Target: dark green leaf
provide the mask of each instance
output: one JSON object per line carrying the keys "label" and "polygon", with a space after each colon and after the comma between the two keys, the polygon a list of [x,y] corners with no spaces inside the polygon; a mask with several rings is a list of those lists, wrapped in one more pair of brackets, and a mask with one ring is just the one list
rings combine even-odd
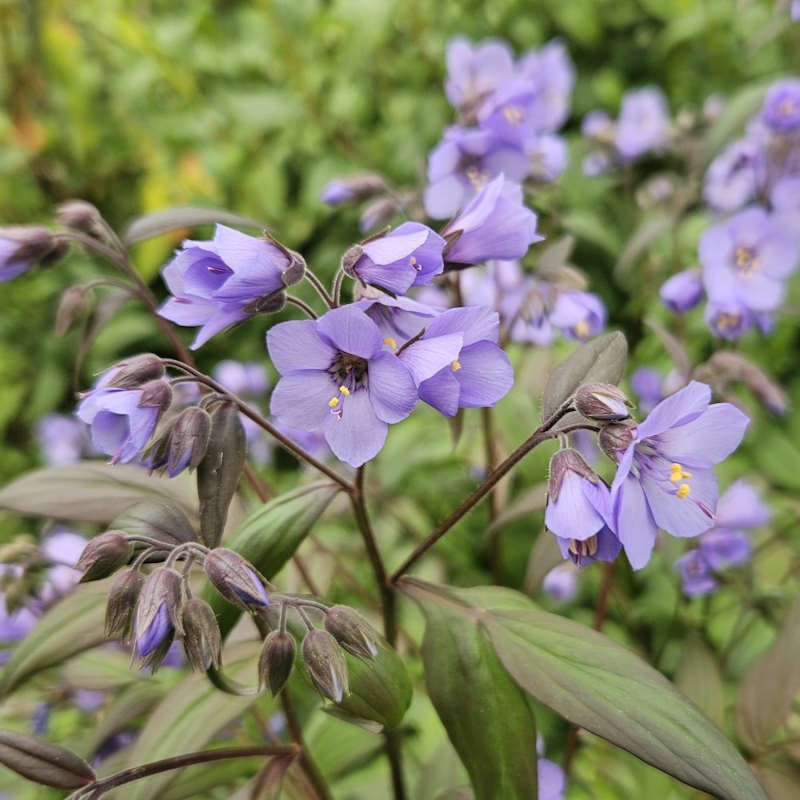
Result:
{"label": "dark green leaf", "polygon": [[86,461],[61,467],[50,467],[29,472],[0,489],[0,507],[23,515],[107,524],[127,508],[145,500],[174,504],[191,518],[196,518],[197,501],[191,479],[184,474],[173,478],[163,478],[150,474],[143,468],[126,465],[112,465],[98,461]]}
{"label": "dark green leaf", "polygon": [[615,331],[596,338],[582,345],[566,359],[554,368],[545,387],[542,403],[542,420],[546,421],[570,398],[581,385],[589,383],[607,383],[616,385],[622,377],[627,357],[627,341],[622,333]]}
{"label": "dark green leaf", "polygon": [[231,226],[264,229],[262,223],[224,210],[193,207],[174,207],[164,209],[135,218],[128,226],[123,237],[125,244],[130,245],[172,231],[219,223]]}
{"label": "dark green leaf", "polygon": [[94,772],[86,762],[67,749],[13,732],[0,730],[0,762],[21,775],[36,783],[61,789],[76,789],[92,783],[95,778]]}

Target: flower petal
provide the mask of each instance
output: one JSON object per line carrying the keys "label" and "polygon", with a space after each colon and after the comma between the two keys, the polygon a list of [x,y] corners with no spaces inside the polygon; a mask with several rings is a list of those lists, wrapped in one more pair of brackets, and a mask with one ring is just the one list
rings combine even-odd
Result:
{"label": "flower petal", "polygon": [[514,381],[513,369],[506,355],[498,346],[488,341],[481,341],[463,349],[459,357],[460,369],[454,373],[461,387],[459,407],[492,407],[509,391]]}
{"label": "flower petal", "polygon": [[267,332],[267,347],[274,366],[282,374],[296,370],[327,370],[333,362],[337,352],[319,337],[315,320],[294,320],[275,325]]}
{"label": "flower petal", "polygon": [[328,374],[317,370],[301,370],[286,374],[278,382],[273,391],[270,402],[270,410],[280,423],[308,431],[320,428],[331,416],[329,400],[337,394],[337,387]]}
{"label": "flower petal", "polygon": [[615,515],[615,529],[633,569],[640,569],[648,563],[655,542],[658,529],[650,512],[642,487],[634,476],[628,475],[620,485],[614,497]]}
{"label": "flower petal", "polygon": [[449,366],[457,359],[462,348],[463,341],[461,333],[439,335],[430,337],[426,335],[402,350],[398,357],[412,375],[417,385],[430,378],[441,370]]}
{"label": "flower petal", "polygon": [[713,527],[718,491],[716,477],[710,469],[701,469],[695,471],[688,483],[690,487],[690,494],[682,498],[674,491],[674,483],[657,481],[646,475],[642,477],[641,485],[653,518],[657,525],[671,535],[684,538],[696,536]]}
{"label": "flower petal", "polygon": [[380,331],[375,323],[362,311],[352,306],[344,306],[327,312],[316,321],[317,331],[329,340],[334,347],[343,352],[369,359],[382,348],[383,340]]}
{"label": "flower petal", "polygon": [[361,390],[353,393],[343,401],[341,416],[329,415],[323,429],[326,440],[336,457],[356,468],[375,456],[383,448],[389,426],[377,417],[370,401],[368,392]]}
{"label": "flower petal", "polygon": [[419,398],[447,416],[454,416],[458,410],[461,387],[459,383],[451,369],[445,368],[431,378],[420,384],[419,389]]}
{"label": "flower petal", "polygon": [[375,413],[379,419],[390,424],[406,418],[412,411],[418,399],[418,395],[415,382],[408,369],[394,354],[383,351],[368,362],[368,395]]}
{"label": "flower petal", "polygon": [[711,398],[711,389],[706,384],[695,381],[691,381],[688,385],[661,401],[638,427],[637,441],[660,434],[669,429],[681,424],[682,420],[688,421],[702,413],[707,408]]}

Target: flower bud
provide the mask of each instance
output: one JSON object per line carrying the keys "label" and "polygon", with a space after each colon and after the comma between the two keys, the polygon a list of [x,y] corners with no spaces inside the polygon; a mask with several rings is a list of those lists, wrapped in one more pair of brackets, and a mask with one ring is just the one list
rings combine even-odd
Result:
{"label": "flower bud", "polygon": [[365,205],[359,219],[359,228],[363,233],[374,229],[386,224],[397,214],[399,209],[397,201],[393,197],[386,196],[375,198]]}
{"label": "flower bud", "polygon": [[103,533],[89,541],[83,551],[76,565],[77,569],[85,572],[79,582],[87,582],[104,578],[112,574],[119,568],[127,564],[133,552],[133,548],[123,532],[114,530]]}
{"label": "flower bud", "polygon": [[268,596],[263,584],[252,565],[237,553],[227,548],[215,548],[206,555],[204,567],[209,580],[219,593],[230,602],[247,610],[252,610],[269,605]]}
{"label": "flower bud", "polygon": [[364,251],[362,246],[359,244],[354,244],[346,250],[341,259],[340,266],[343,272],[350,278],[356,278],[356,274],[354,270],[355,265],[363,255]]}
{"label": "flower bud", "polygon": [[379,639],[379,635],[365,619],[353,609],[342,605],[337,605],[330,609],[326,615],[324,621],[325,629],[336,639],[340,646],[354,655],[372,659],[377,653],[377,643]]}
{"label": "flower bud", "polygon": [[599,433],[599,444],[604,453],[617,462],[619,457],[630,445],[633,441],[636,435],[636,426],[633,422],[614,423],[604,426]]}
{"label": "flower bud", "polygon": [[575,405],[578,411],[585,417],[589,419],[604,421],[625,419],[630,416],[629,410],[630,402],[623,392],[613,385],[609,384],[586,384],[579,388],[575,397]]}
{"label": "flower bud", "polygon": [[672,276],[662,285],[659,294],[662,302],[672,313],[681,314],[693,309],[702,299],[704,292],[703,283],[699,269],[687,269]]}
{"label": "flower bud", "polygon": [[387,187],[385,181],[382,176],[376,173],[363,173],[347,177],[332,179],[322,190],[320,198],[324,203],[336,206],[358,199],[362,199],[384,191]]}
{"label": "flower bud", "polygon": [[97,208],[89,202],[78,199],[73,199],[60,204],[56,210],[56,221],[64,227],[83,232],[96,238],[105,238],[105,231],[102,221],[102,216]]}
{"label": "flower bud", "polygon": [[0,734],[0,763],[26,778],[38,784],[64,790],[77,789],[88,786],[97,779],[90,765],[66,748],[10,731],[2,730]]}
{"label": "flower bud", "polygon": [[170,405],[172,401],[172,390],[169,384],[163,380],[159,379],[150,381],[142,386],[140,398],[137,405],[141,408],[146,407],[159,409],[159,415],[163,413]]}
{"label": "flower bud", "polygon": [[132,569],[117,574],[111,583],[107,601],[105,623],[105,634],[107,638],[115,638],[126,639],[132,631],[134,613],[144,581],[143,575],[137,569]]}
{"label": "flower bud", "polygon": [[166,567],[157,567],[145,578],[137,604],[134,625],[135,650],[142,663],[156,668],[163,659],[176,633],[183,635],[181,608],[183,599],[181,575],[173,569]]}
{"label": "flower bud", "polygon": [[343,654],[333,636],[326,631],[318,630],[312,630],[307,633],[302,644],[302,657],[310,677],[315,686],[324,696],[337,703],[341,701],[345,695],[349,694],[347,663]]}
{"label": "flower bud", "polygon": [[270,632],[265,640],[259,659],[258,669],[260,682],[269,686],[271,692],[274,697],[282,689],[289,677],[293,667],[296,650],[296,645],[292,636],[283,631],[278,630]]}
{"label": "flower bud", "polygon": [[211,431],[211,418],[208,412],[196,406],[192,406],[183,410],[172,425],[169,434],[169,444],[166,465],[168,474],[173,477],[185,469],[194,470],[198,465],[205,455]]}
{"label": "flower bud", "polygon": [[199,598],[190,598],[184,605],[182,616],[183,630],[183,645],[188,660],[193,669],[203,672],[213,666],[218,668],[221,660],[221,635],[214,611],[208,603]]}
{"label": "flower bud", "polygon": [[110,368],[114,371],[113,377],[107,382],[106,387],[126,389],[141,387],[149,382],[167,385],[162,381],[158,381],[166,372],[161,358],[151,353],[144,353],[117,363]]}
{"label": "flower bud", "polygon": [[88,309],[90,302],[90,291],[86,286],[78,284],[69,287],[62,293],[56,313],[54,324],[54,331],[57,336],[63,336],[67,333],[79,316]]}
{"label": "flower bud", "polygon": [[567,448],[556,452],[551,459],[549,467],[549,473],[548,493],[549,501],[555,502],[558,498],[560,490],[565,478],[569,472],[575,473],[595,484],[599,483],[599,477],[576,450]]}

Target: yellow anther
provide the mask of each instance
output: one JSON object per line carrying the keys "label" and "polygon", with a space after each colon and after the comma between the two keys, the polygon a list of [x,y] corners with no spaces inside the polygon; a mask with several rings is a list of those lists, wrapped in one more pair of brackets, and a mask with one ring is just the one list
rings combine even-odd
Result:
{"label": "yellow anther", "polygon": [[682,480],[687,479],[692,477],[692,473],[684,470],[681,464],[677,463],[670,464],[671,473],[670,478],[670,482],[676,483]]}
{"label": "yellow anther", "polygon": [[331,408],[335,408],[339,405],[340,401],[341,400],[337,397],[332,397],[328,402],[329,407]]}
{"label": "yellow anther", "polygon": [[350,394],[350,390],[345,386],[343,385],[339,387],[339,391],[342,395],[347,396],[351,395]]}
{"label": "yellow anther", "polygon": [[682,465],[679,463],[673,463],[670,465],[670,469],[673,473],[676,472],[680,472],[682,469]]}
{"label": "yellow anther", "polygon": [[522,109],[517,106],[510,105],[503,108],[503,115],[508,122],[513,125],[519,125],[524,119],[524,113]]}
{"label": "yellow anther", "polygon": [[397,344],[395,339],[391,337],[385,337],[382,342],[387,345],[393,349],[393,350],[397,350]]}
{"label": "yellow anther", "polygon": [[451,362],[451,367],[452,371],[457,371],[461,369],[461,365],[459,361],[455,360]]}
{"label": "yellow anther", "polygon": [[575,335],[580,339],[587,339],[590,333],[589,323],[585,320],[581,320],[573,326],[573,330]]}
{"label": "yellow anther", "polygon": [[689,485],[684,483],[679,486],[676,493],[679,498],[683,499],[689,496],[691,490]]}
{"label": "yellow anther", "polygon": [[581,558],[589,556],[594,556],[598,550],[598,539],[596,535],[586,540],[578,541],[580,540],[571,539],[568,546],[569,552],[578,557]]}

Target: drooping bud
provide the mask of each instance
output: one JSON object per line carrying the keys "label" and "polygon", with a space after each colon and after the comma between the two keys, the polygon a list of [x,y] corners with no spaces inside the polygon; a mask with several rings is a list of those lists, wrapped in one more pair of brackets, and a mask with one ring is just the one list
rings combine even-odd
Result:
{"label": "drooping bud", "polygon": [[363,617],[354,610],[346,606],[338,605],[331,608],[325,616],[324,621],[325,628],[337,641],[343,648],[354,655],[372,659],[377,653],[377,643],[379,639],[379,634]]}
{"label": "drooping bud", "polygon": [[356,278],[356,274],[354,269],[355,265],[363,255],[364,251],[360,244],[354,244],[346,250],[341,259],[340,266],[343,272],[350,278]]}
{"label": "drooping bud", "polygon": [[105,229],[102,223],[102,216],[97,208],[89,202],[78,199],[72,199],[64,202],[57,207],[55,220],[62,226],[83,232],[93,237],[105,239],[106,235]]}
{"label": "drooping bud", "polygon": [[321,193],[320,198],[323,202],[334,206],[343,204],[353,200],[362,199],[384,191],[388,188],[383,177],[376,173],[363,173],[335,179],[326,184]]}
{"label": "drooping bud", "polygon": [[168,474],[173,477],[185,469],[194,470],[202,460],[205,455],[211,431],[211,417],[208,412],[198,406],[192,406],[183,410],[172,425],[169,434],[169,443],[166,464]]}
{"label": "drooping bud", "polygon": [[574,473],[596,485],[599,481],[599,475],[591,468],[577,451],[571,448],[566,448],[556,452],[551,459],[549,467],[549,473],[548,494],[550,501],[557,501],[564,480],[568,473]]}
{"label": "drooping bud", "polygon": [[163,381],[158,380],[164,375],[165,369],[161,358],[151,353],[144,353],[117,363],[110,368],[115,371],[113,376],[106,385],[109,388],[115,388],[128,389],[143,386],[151,382],[166,385]]}
{"label": "drooping bud", "polygon": [[284,285],[288,287],[297,283],[302,280],[306,272],[307,266],[306,262],[302,255],[294,251],[286,250],[290,258],[290,262],[288,267],[284,269],[281,275],[281,279]]}
{"label": "drooping bud", "polygon": [[263,583],[250,563],[234,551],[226,548],[217,548],[210,551],[205,558],[204,567],[209,580],[218,592],[231,603],[250,611],[269,605],[269,599]]}
{"label": "drooping bud", "polygon": [[318,630],[311,630],[306,635],[302,644],[302,657],[312,681],[317,689],[326,697],[336,703],[340,702],[349,692],[347,663],[342,652],[333,636],[326,631]]}
{"label": "drooping bud", "polygon": [[265,640],[259,659],[258,669],[260,683],[268,685],[273,697],[282,689],[289,677],[293,667],[296,650],[296,645],[293,637],[284,631],[277,630],[269,633]]}
{"label": "drooping bud", "polygon": [[602,428],[598,436],[599,444],[604,453],[609,456],[612,460],[617,461],[622,453],[624,453],[633,441],[636,435],[636,425],[632,422],[621,422],[607,425]]}
{"label": "drooping bud", "polygon": [[181,575],[175,570],[167,567],[157,567],[146,577],[139,597],[134,624],[134,637],[136,654],[143,664],[157,668],[164,657],[175,635],[183,635],[181,608],[183,600]]}
{"label": "drooping bud", "polygon": [[57,336],[63,336],[67,333],[78,318],[88,309],[91,297],[89,289],[84,285],[77,284],[69,287],[62,293],[55,317],[54,326],[54,331]]}
{"label": "drooping bud", "polygon": [[141,393],[138,405],[141,408],[157,408],[159,415],[168,409],[172,401],[172,390],[170,386],[166,381],[160,379],[148,382],[141,387]]}
{"label": "drooping bud", "polygon": [[617,387],[611,384],[602,384],[587,384],[580,387],[575,396],[575,407],[585,418],[602,421],[615,421],[625,419],[630,416],[629,410],[631,403],[622,391]]}
{"label": "drooping bud", "polygon": [[144,581],[144,577],[136,568],[119,573],[113,580],[110,587],[107,601],[105,623],[105,634],[107,638],[114,638],[127,639],[132,631],[134,614]]}
{"label": "drooping bud", "polygon": [[79,582],[87,582],[107,577],[126,564],[133,552],[133,547],[122,531],[112,530],[99,535],[88,542],[75,567],[84,572]]}
{"label": "drooping bud", "polygon": [[659,293],[662,302],[672,313],[681,314],[693,309],[701,300],[704,294],[704,287],[700,269],[689,269],[680,272],[669,278],[662,286]]}
{"label": "drooping bud", "polygon": [[393,197],[387,196],[375,198],[365,205],[361,213],[359,220],[359,228],[362,232],[366,232],[387,224],[400,210],[397,202]]}
{"label": "drooping bud", "polygon": [[193,669],[200,671],[206,671],[210,666],[219,667],[221,658],[221,635],[214,612],[210,605],[201,599],[192,597],[185,603],[182,615],[183,631],[183,645],[188,660]]}
{"label": "drooping bud", "polygon": [[63,257],[67,251],[68,245],[50,230],[43,226],[16,226],[0,228],[0,282],[11,279],[36,263],[51,264]]}

